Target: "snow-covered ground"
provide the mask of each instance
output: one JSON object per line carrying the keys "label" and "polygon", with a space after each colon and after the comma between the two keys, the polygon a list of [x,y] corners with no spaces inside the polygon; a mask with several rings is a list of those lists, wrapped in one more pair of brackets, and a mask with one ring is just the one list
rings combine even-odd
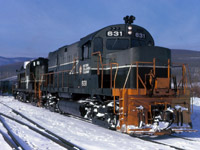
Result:
{"label": "snow-covered ground", "polygon": [[[26,103],[19,102],[12,97],[0,96],[0,102],[2,102],[17,110],[41,125],[47,129],[53,132],[75,144],[85,149],[90,150],[132,150],[147,150],[151,149],[156,150],[163,150],[174,149],[167,146],[156,144],[157,143],[146,142],[137,138],[132,137],[128,135],[102,128],[93,124],[55,113],[49,111],[43,108],[39,108]],[[65,148],[63,148],[44,137],[38,134],[27,128],[5,118],[5,120],[10,126],[12,130],[22,141],[23,145],[25,145],[27,149],[44,150],[52,150],[57,149],[61,150]],[[191,139],[196,141],[191,141],[167,136],[152,138],[156,141],[172,145],[185,149],[189,150],[199,149],[200,145],[200,131],[195,133],[184,133],[176,135],[179,136]],[[192,120],[194,129],[200,130],[200,98],[194,98],[194,110],[192,116]],[[0,112],[4,113],[10,116],[12,116],[20,120],[25,121],[24,119],[19,116],[15,115],[10,109],[0,104]],[[11,149],[4,140],[0,134],[0,150],[7,150]],[[0,122],[0,130],[6,133],[6,131]]]}

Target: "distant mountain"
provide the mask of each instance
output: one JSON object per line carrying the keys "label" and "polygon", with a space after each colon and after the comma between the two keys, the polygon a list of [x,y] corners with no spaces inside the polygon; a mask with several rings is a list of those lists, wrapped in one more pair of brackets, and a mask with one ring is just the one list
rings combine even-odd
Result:
{"label": "distant mountain", "polygon": [[16,70],[21,70],[19,69],[23,66],[24,62],[18,62],[16,63],[15,63],[7,65],[0,66],[0,80],[3,79],[14,76],[16,76]]}
{"label": "distant mountain", "polygon": [[11,64],[19,62],[22,62],[34,59],[35,58],[21,57],[10,58],[2,57],[0,55],[0,66]]}
{"label": "distant mountain", "polygon": [[28,61],[33,59],[35,58],[21,57],[10,58],[2,57],[0,55],[0,79],[8,78],[9,77],[16,76],[16,70],[19,70],[23,65],[25,61]]}
{"label": "distant mountain", "polygon": [[199,77],[200,75],[200,51],[183,50],[174,50],[174,48],[171,52],[172,60],[172,62],[177,63],[188,64],[189,67],[192,71],[192,73],[199,73]]}
{"label": "distant mountain", "polygon": [[200,51],[183,50],[172,49],[171,53],[172,57],[172,61],[175,62],[187,64],[191,67],[200,67]]}
{"label": "distant mountain", "polygon": [[180,50],[174,49],[171,51],[172,61],[174,63],[187,64],[189,68],[191,80],[193,83],[197,83],[200,82],[200,51],[183,50]]}

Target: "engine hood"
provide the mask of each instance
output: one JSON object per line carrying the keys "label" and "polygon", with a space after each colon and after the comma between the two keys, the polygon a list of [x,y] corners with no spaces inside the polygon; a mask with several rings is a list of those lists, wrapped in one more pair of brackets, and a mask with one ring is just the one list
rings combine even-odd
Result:
{"label": "engine hood", "polygon": [[159,65],[164,65],[168,63],[168,59],[171,59],[171,50],[167,48],[159,47],[152,47],[146,46],[148,47],[136,47],[125,50],[115,52],[107,54],[106,57],[106,64],[113,63],[117,62],[119,65],[128,65],[135,62],[139,61],[140,62],[152,62],[155,57],[156,59],[156,64]]}

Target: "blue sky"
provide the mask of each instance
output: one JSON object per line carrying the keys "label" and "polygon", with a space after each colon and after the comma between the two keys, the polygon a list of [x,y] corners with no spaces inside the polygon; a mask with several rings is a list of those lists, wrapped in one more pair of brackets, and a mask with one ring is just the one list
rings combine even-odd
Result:
{"label": "blue sky", "polygon": [[62,46],[76,42],[81,38],[99,29],[109,25],[123,23],[123,17],[127,15],[133,15],[136,17],[135,24],[142,26],[150,32],[154,38],[156,45],[170,48],[195,50],[200,51],[200,0],[0,0],[0,56],[11,57],[25,56],[30,57],[38,57],[40,56],[47,57],[49,51],[53,51]]}

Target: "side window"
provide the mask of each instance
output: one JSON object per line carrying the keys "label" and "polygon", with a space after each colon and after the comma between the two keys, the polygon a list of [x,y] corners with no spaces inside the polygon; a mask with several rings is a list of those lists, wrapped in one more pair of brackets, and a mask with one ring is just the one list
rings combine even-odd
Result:
{"label": "side window", "polygon": [[82,46],[82,60],[88,59],[89,57],[89,51],[91,44],[90,46],[90,42],[87,43]]}
{"label": "side window", "polygon": [[94,40],[94,52],[100,51],[102,54],[103,50],[103,39],[100,37],[96,37]]}

